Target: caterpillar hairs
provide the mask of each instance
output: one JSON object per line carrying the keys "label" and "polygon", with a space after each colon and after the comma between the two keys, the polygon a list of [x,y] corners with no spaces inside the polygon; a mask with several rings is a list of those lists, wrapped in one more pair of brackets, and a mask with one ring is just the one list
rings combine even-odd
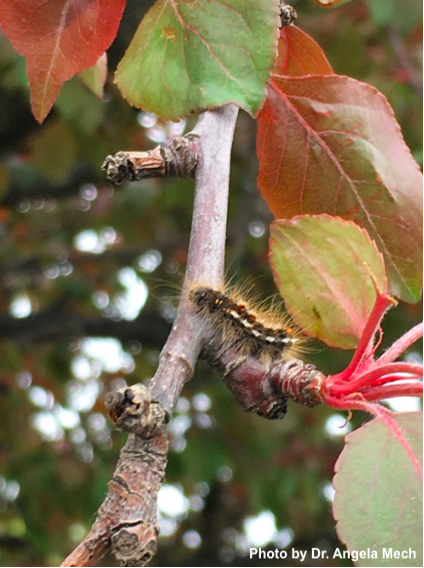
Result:
{"label": "caterpillar hairs", "polygon": [[244,292],[236,289],[229,292],[220,291],[207,286],[193,286],[189,294],[189,299],[194,305],[197,313],[209,328],[210,334],[201,355],[214,368],[219,372],[229,388],[244,409],[249,412],[254,412],[266,419],[282,419],[287,411],[287,402],[289,398],[305,406],[314,406],[320,403],[319,390],[322,380],[322,375],[315,367],[296,358],[297,354],[302,351],[305,340],[291,323],[287,315],[276,311],[273,306],[266,307],[254,300],[247,300]]}
{"label": "caterpillar hairs", "polygon": [[254,301],[244,299],[242,291],[232,290],[229,294],[205,286],[191,288],[189,298],[196,307],[196,312],[210,324],[215,337],[222,348],[236,347],[237,354],[256,357],[263,361],[275,361],[292,358],[298,353],[304,341],[299,332],[290,322],[286,314],[277,313],[271,308],[257,307]]}

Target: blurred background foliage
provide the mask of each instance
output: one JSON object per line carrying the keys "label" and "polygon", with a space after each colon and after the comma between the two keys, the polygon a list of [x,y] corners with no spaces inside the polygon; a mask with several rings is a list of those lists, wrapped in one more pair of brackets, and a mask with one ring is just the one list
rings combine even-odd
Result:
{"label": "blurred background foliage", "polygon": [[[112,431],[104,410],[104,395],[111,389],[145,380],[152,375],[175,313],[176,300],[185,267],[193,197],[193,181],[155,180],[115,188],[108,184],[100,167],[106,155],[125,149],[148,149],[190,130],[195,118],[174,125],[127,106],[112,83],[112,74],[144,13],[153,1],[129,0],[118,36],[109,53],[109,77],[103,101],[97,100],[77,77],[66,84],[48,120],[40,127],[31,116],[24,62],[0,34],[0,564],[4,566],[56,566],[89,530],[126,436]],[[166,481],[159,500],[161,535],[155,566],[205,566],[274,565],[246,557],[249,546],[333,549],[339,546],[331,513],[333,469],[347,430],[369,419],[357,412],[350,424],[343,427],[346,417],[324,408],[306,410],[291,403],[286,419],[272,423],[242,412],[219,379],[205,364],[199,363],[194,378],[185,388],[170,426],[171,448]],[[299,14],[298,25],[313,36],[324,49],[335,71],[370,83],[387,95],[415,158],[422,163],[422,89],[420,72],[422,56],[421,2],[417,0],[355,0],[336,10],[324,10],[304,0],[293,3]],[[251,280],[263,298],[275,294],[267,259],[268,227],[271,217],[256,188],[255,122],[242,112],[234,140],[227,252],[228,275],[238,281]],[[385,320],[385,345],[419,321],[421,306],[400,305]],[[325,373],[337,372],[347,363],[351,354],[311,342],[310,359]],[[308,559],[307,565],[351,565],[337,560],[323,561]],[[415,400],[397,401],[397,408],[416,409]],[[275,564],[294,566],[293,560]],[[413,349],[407,357],[420,357]]]}

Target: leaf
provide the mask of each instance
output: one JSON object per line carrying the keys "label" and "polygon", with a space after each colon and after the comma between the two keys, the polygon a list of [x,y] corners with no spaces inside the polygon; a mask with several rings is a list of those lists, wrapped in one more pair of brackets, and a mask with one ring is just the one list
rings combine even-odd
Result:
{"label": "leaf", "polygon": [[[337,531],[340,538],[347,546],[349,550],[371,550],[377,552],[378,558],[374,559],[368,557],[357,562],[359,566],[394,567],[423,566],[422,551],[422,478],[417,471],[417,459],[421,464],[422,473],[422,412],[396,414],[393,418],[403,435],[403,442],[407,444],[416,458],[413,463],[400,440],[381,419],[376,419],[350,434],[346,435],[346,445],[335,466],[336,474],[333,481],[335,492],[333,511],[337,524]],[[391,549],[407,552],[410,548],[416,552],[416,558],[405,559],[399,558],[385,559],[382,551]]]}
{"label": "leaf", "polygon": [[320,46],[316,43],[314,39],[301,29],[293,25],[280,29],[280,36],[278,46],[278,54],[276,63],[272,75],[301,76],[311,74],[333,74],[332,68]]}
{"label": "leaf", "polygon": [[265,87],[274,62],[278,25],[278,2],[274,0],[158,0],[144,18],[116,72],[115,81],[124,96],[130,104],[156,114],[165,119],[174,120],[200,110],[222,106],[233,102],[253,115],[259,112],[265,97]]}
{"label": "leaf", "polygon": [[103,52],[103,54],[98,60],[95,65],[91,67],[80,72],[78,76],[87,87],[94,93],[97,98],[102,99],[103,95],[104,87],[106,81],[107,75],[107,54]]}
{"label": "leaf", "polygon": [[346,3],[352,1],[350,0],[311,0],[315,3],[324,8],[333,8],[338,7]]}
{"label": "leaf", "polygon": [[258,118],[257,150],[260,163],[258,185],[273,214],[278,218],[290,218],[299,214],[316,214],[327,213],[353,221],[366,229],[384,255],[391,293],[408,302],[417,302],[421,292],[422,175],[403,139],[391,108],[384,96],[371,86],[347,77],[334,75],[292,78],[273,75],[266,102]]}
{"label": "leaf", "polygon": [[41,123],[50,111],[63,83],[85,68],[93,66],[102,54],[110,45],[115,37],[124,8],[125,0],[99,0],[92,2],[77,0],[3,0],[0,4],[0,24],[5,34],[11,41],[15,49],[27,59],[27,72],[31,94],[31,104],[34,116]]}
{"label": "leaf", "polygon": [[376,295],[374,281],[382,293],[388,288],[382,257],[366,232],[354,223],[326,215],[316,216],[297,216],[291,220],[277,220],[271,225],[270,248],[270,262],[276,284],[285,302],[286,307],[296,323],[308,334],[325,341],[329,345],[348,349],[356,346],[364,328],[369,314],[374,304]]}

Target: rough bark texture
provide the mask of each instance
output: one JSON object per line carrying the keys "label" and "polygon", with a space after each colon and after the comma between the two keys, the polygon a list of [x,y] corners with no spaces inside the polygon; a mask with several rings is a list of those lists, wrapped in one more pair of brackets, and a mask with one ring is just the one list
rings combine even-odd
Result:
{"label": "rough bark texture", "polygon": [[198,136],[192,132],[185,136],[175,138],[169,147],[165,148],[158,146],[153,150],[145,152],[119,152],[112,156],[107,156],[102,167],[107,173],[107,178],[115,184],[120,184],[126,181],[136,181],[149,178],[169,176],[187,178],[194,177],[197,164],[198,152]]}
{"label": "rough bark texture", "polygon": [[148,389],[142,385],[136,385],[130,388],[125,388],[115,393],[110,393],[106,401],[111,418],[119,428],[129,433],[128,441],[122,450],[113,477],[108,486],[108,494],[98,513],[97,519],[88,535],[84,540],[64,562],[63,566],[91,566],[96,564],[110,548],[122,566],[146,566],[156,552],[158,531],[157,525],[156,500],[165,472],[168,443],[164,428],[167,421],[167,415],[158,404],[153,402]]}

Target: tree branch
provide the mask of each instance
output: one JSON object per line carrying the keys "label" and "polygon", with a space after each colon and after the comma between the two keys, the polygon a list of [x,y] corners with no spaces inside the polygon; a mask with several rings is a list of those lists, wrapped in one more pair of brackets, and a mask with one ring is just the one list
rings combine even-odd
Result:
{"label": "tree branch", "polygon": [[107,401],[111,415],[115,421],[119,420],[118,426],[130,433],[127,443],[123,449],[105,501],[99,510],[97,519],[86,538],[64,562],[61,566],[93,566],[101,559],[110,547],[122,564],[128,566],[147,565],[156,549],[157,530],[156,521],[156,500],[166,463],[167,441],[164,429],[166,420],[162,417],[156,429],[150,424],[143,430],[124,427],[125,421],[120,420],[126,413],[143,415],[155,403],[167,419],[175,406],[184,383],[191,378],[196,361],[203,346],[202,324],[188,299],[188,293],[193,284],[205,281],[214,286],[221,286],[223,278],[231,147],[238,110],[233,104],[220,109],[206,112],[201,115],[193,133],[199,137],[200,149],[195,176],[196,189],[187,268],[180,305],[175,323],[161,354],[158,369],[143,395],[133,387],[124,391],[118,399]]}
{"label": "tree branch", "polygon": [[238,111],[237,107],[231,105],[218,110],[204,113],[200,118],[193,132],[200,137],[201,153],[196,172],[196,188],[187,267],[179,311],[175,324],[161,355],[158,369],[150,385],[153,398],[159,401],[167,412],[172,412],[177,401],[183,385],[191,376],[202,346],[202,325],[188,300],[189,289],[196,283],[207,282],[212,286],[220,287],[223,281],[230,164],[230,155],[234,129]]}

